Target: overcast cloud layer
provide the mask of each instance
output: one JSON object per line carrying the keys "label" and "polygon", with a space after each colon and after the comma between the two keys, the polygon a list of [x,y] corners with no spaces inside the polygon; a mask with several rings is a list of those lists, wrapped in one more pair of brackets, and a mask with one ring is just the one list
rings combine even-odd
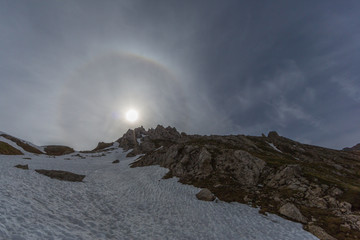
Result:
{"label": "overcast cloud layer", "polygon": [[[259,135],[275,129],[281,135],[307,143],[340,149],[360,142],[360,3],[356,1],[203,1],[138,1],[134,0],[120,1],[22,1],[2,0],[0,6],[0,130],[38,144],[67,144],[79,149],[89,149],[95,147],[98,141],[112,141],[121,136],[126,130],[137,126],[154,127],[158,124],[175,126],[178,130],[190,133],[211,134],[244,134]],[[135,124],[124,122],[124,113],[129,107],[140,110],[140,121]]]}

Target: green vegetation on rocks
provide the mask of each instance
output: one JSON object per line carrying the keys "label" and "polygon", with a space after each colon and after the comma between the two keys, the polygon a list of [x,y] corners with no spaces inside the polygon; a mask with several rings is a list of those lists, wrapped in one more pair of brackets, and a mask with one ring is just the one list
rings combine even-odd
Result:
{"label": "green vegetation on rocks", "polygon": [[7,143],[0,141],[0,154],[7,155],[23,155],[23,153],[19,150],[13,147]]}

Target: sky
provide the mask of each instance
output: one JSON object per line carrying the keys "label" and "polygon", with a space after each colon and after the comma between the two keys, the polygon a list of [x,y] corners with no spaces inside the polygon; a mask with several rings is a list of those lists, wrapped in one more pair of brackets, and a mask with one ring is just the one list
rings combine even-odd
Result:
{"label": "sky", "polygon": [[[360,143],[360,1],[313,1],[250,1],[142,0],[95,1],[85,0],[38,0],[0,0],[0,131],[31,141],[37,145],[54,144],[66,144],[78,150],[92,149],[101,141],[109,142],[118,139],[128,129],[143,125],[146,129],[159,124],[176,127],[179,131],[201,134],[234,134],[259,135],[274,130],[283,136],[305,143],[338,149]],[[134,123],[127,122],[124,116],[129,109],[137,109],[140,118]]]}

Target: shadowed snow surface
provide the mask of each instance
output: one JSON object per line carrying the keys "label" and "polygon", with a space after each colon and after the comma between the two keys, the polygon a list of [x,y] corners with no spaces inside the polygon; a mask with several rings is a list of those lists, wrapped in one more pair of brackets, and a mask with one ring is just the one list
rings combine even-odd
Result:
{"label": "shadowed snow surface", "polygon": [[[0,239],[26,240],[37,239],[65,239],[69,240],[94,239],[230,239],[259,240],[272,239],[283,240],[287,239],[291,240],[318,239],[309,233],[303,230],[300,224],[285,220],[275,215],[266,216],[259,214],[257,209],[239,203],[211,202],[198,201],[195,196],[199,189],[191,186],[180,184],[175,178],[166,180],[160,179],[168,170],[156,166],[131,169],[128,165],[135,159],[126,157],[120,148],[101,157],[94,157],[90,154],[81,154],[87,158],[83,159],[73,156],[64,156],[53,158],[45,156],[31,156],[32,160],[26,160],[19,156],[0,156]],[[39,174],[32,170],[41,168],[46,169],[63,170],[86,175],[84,182],[78,183],[55,180]],[[29,164],[30,170],[23,170],[12,167],[17,164]],[[120,160],[120,164],[111,164],[116,159]]]}

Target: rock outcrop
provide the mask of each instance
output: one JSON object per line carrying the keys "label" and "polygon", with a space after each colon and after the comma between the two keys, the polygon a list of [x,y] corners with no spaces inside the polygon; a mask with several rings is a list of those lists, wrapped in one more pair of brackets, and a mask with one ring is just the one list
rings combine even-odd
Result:
{"label": "rock outcrop", "polygon": [[350,148],[343,148],[344,151],[360,151],[360,143],[358,144],[357,144],[354,146]]}
{"label": "rock outcrop", "polygon": [[[263,135],[259,137],[239,135],[225,136],[206,136],[179,134],[175,129],[159,127],[150,131],[138,130],[130,131],[119,140],[128,147],[134,146],[133,154],[144,154],[133,163],[132,167],[159,165],[170,170],[165,179],[174,176],[178,177],[180,182],[207,189],[219,199],[225,201],[236,201],[261,207],[261,212],[275,213],[305,224],[309,221],[307,229],[322,239],[360,239],[360,155],[353,151],[341,151],[303,144],[281,136],[275,132],[270,132],[267,136]],[[130,145],[131,133],[137,141]]]}
{"label": "rock outcrop", "polygon": [[321,240],[338,240],[327,233],[320,227],[313,224],[309,224],[305,229],[309,231],[311,233],[317,237]]}
{"label": "rock outcrop", "polygon": [[63,155],[70,154],[76,151],[73,150],[75,149],[66,146],[54,145],[49,145],[44,148],[44,152],[45,151],[47,155],[58,156]]}
{"label": "rock outcrop", "polygon": [[130,149],[134,149],[128,154],[129,157],[137,155],[141,153],[147,153],[161,146],[168,146],[171,144],[176,142],[182,135],[174,128],[168,127],[166,128],[160,125],[159,125],[154,129],[150,128],[147,132],[142,126],[133,130],[130,129],[120,138],[116,141],[119,143],[119,147],[121,147],[126,151]]}
{"label": "rock outcrop", "polygon": [[18,164],[19,165],[15,165],[14,167],[25,170],[28,170],[29,169],[28,164],[24,165]]}
{"label": "rock outcrop", "polygon": [[112,144],[114,143],[111,143],[99,142],[96,148],[89,152],[96,152],[101,151],[114,145]]}
{"label": "rock outcrop", "polygon": [[81,175],[65,171],[57,170],[52,170],[36,169],[38,170],[34,170],[38,173],[46,176],[52,178],[65,181],[78,182],[82,182],[82,181],[85,177],[85,175]]}

